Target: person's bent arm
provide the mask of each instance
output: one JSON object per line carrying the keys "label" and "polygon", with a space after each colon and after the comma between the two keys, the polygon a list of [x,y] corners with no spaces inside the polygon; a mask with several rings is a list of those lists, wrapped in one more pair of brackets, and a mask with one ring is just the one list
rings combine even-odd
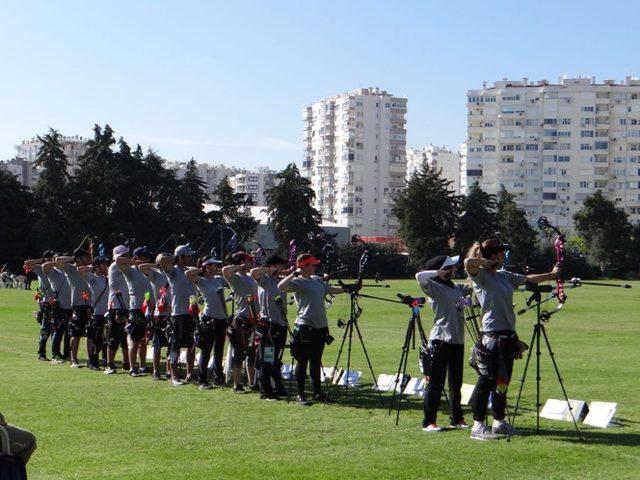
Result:
{"label": "person's bent arm", "polygon": [[489,269],[497,265],[497,261],[480,258],[467,258],[464,262],[466,272],[470,275],[476,275],[480,268]]}
{"label": "person's bent arm", "polygon": [[75,259],[71,256],[57,256],[55,260],[55,264],[58,268],[62,268],[65,264],[72,263]]}
{"label": "person's bent arm", "polygon": [[127,257],[121,256],[116,259],[116,264],[119,268],[120,270],[124,271],[128,268],[126,267],[131,267],[133,264],[133,260]]}
{"label": "person's bent arm", "polygon": [[28,269],[32,269],[35,266],[44,264],[43,259],[39,258],[41,259],[31,259],[25,260],[24,265],[24,266],[30,268]]}
{"label": "person's bent arm", "polygon": [[156,263],[143,263],[138,265],[138,269],[146,276],[148,276],[151,269],[156,267]]}
{"label": "person's bent arm", "polygon": [[199,268],[190,268],[186,270],[185,274],[188,280],[192,283],[197,284],[199,279],[199,275],[203,270]]}
{"label": "person's bent arm", "polygon": [[230,282],[233,275],[237,272],[241,270],[243,266],[241,265],[228,265],[222,268],[222,273],[225,279],[229,282]]}
{"label": "person's bent arm", "polygon": [[299,270],[296,270],[281,280],[278,284],[278,289],[284,292],[288,292],[289,290],[289,286],[292,280],[299,274]]}
{"label": "person's bent arm", "polygon": [[261,281],[260,280],[267,271],[267,267],[257,267],[252,269],[251,269],[250,273],[253,279],[257,282]]}
{"label": "person's bent arm", "polygon": [[532,274],[526,276],[527,281],[533,283],[539,283],[557,278],[559,273],[559,269],[556,265],[551,272],[539,274]]}

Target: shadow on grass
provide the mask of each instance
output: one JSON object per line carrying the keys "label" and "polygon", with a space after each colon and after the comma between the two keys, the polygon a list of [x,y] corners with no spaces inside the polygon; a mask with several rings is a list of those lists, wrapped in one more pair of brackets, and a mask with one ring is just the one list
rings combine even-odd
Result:
{"label": "shadow on grass", "polygon": [[[519,429],[521,433],[520,437],[533,437],[538,435],[569,443],[586,444],[592,443],[597,444],[617,446],[631,446],[635,447],[640,446],[640,433],[629,433],[622,431],[620,427],[615,427],[611,429],[599,431],[587,430],[581,429],[580,432],[583,440],[580,439],[572,425],[565,430],[540,429],[537,435],[535,428],[531,429]],[[519,437],[513,437],[515,439]]]}

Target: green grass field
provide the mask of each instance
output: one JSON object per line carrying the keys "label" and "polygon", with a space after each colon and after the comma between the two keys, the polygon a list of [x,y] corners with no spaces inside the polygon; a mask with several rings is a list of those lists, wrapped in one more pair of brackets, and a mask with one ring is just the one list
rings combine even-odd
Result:
{"label": "green grass field", "polygon": [[[172,389],[167,382],[152,382],[150,377],[130,378],[124,374],[108,376],[85,369],[78,370],[36,361],[37,329],[31,292],[0,289],[0,409],[9,422],[26,427],[37,435],[39,447],[28,467],[30,479],[130,479],[314,478],[333,479],[358,478],[555,478],[638,478],[640,465],[639,336],[640,282],[631,290],[586,286],[568,291],[569,298],[562,312],[552,317],[547,329],[570,398],[618,402],[617,420],[623,425],[605,430],[583,426],[584,443],[577,441],[572,424],[542,420],[542,435],[535,436],[535,377],[528,375],[523,398],[523,409],[515,424],[524,433],[510,442],[476,442],[469,439],[469,431],[450,431],[432,435],[421,431],[422,407],[420,398],[405,403],[398,428],[367,387],[357,390],[357,395],[334,405],[299,406],[293,402],[263,402],[256,394],[234,395],[228,388],[202,392],[194,384]],[[376,374],[396,372],[409,312],[408,307],[362,298],[363,313],[360,324]],[[561,398],[561,392],[547,354],[542,355],[542,398]],[[342,331],[334,325],[338,314],[347,314],[346,303],[337,298],[330,310],[332,334],[338,339],[325,353],[324,365],[333,365]],[[397,292],[419,294],[415,281],[394,281],[390,289],[364,289],[363,293],[393,298]],[[518,332],[528,344],[535,317],[532,312],[518,318]],[[513,405],[524,362],[517,361],[509,399]],[[354,367],[365,372],[364,383],[372,382],[358,345],[354,357]],[[410,372],[417,375],[417,352],[411,352]],[[464,383],[475,383],[475,373],[467,366]],[[438,420],[446,424],[448,418],[445,401]],[[422,322],[427,330],[432,319],[425,309]],[[466,419],[471,422],[469,406],[464,408]],[[516,293],[519,305],[525,298]]]}

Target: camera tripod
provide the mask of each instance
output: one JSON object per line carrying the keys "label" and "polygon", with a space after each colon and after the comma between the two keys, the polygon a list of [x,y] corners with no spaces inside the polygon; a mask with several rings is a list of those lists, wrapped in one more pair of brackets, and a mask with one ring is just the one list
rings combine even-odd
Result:
{"label": "camera tripod", "polygon": [[428,345],[428,341],[421,322],[420,313],[420,308],[425,302],[425,298],[414,298],[410,296],[405,296],[399,293],[400,303],[408,305],[411,309],[411,314],[408,323],[399,364],[397,372],[389,409],[389,416],[393,408],[393,404],[397,395],[396,418],[395,424],[398,426],[402,399],[402,394],[409,380],[406,375],[409,352],[411,345],[415,350],[415,334],[417,329],[422,347]]}
{"label": "camera tripod", "polygon": [[[345,375],[349,375],[351,364],[351,358],[353,338],[353,332],[355,331],[363,351],[368,367],[373,379],[374,387],[378,394],[382,406],[384,406],[384,401],[377,384],[377,378],[374,372],[358,323],[358,319],[361,315],[363,311],[358,302],[359,290],[360,284],[351,285],[347,285],[339,281],[339,284],[348,292],[350,300],[350,312],[349,319],[345,322],[339,320],[338,327],[346,327],[341,342],[336,360],[332,371],[336,372],[343,353],[345,343],[347,343],[347,359]],[[345,398],[348,397],[349,383],[348,377],[346,377],[344,387]],[[330,386],[329,379],[325,378],[328,390],[330,391]]]}
{"label": "camera tripod", "polygon": [[[536,322],[533,327],[533,331],[525,364],[523,373],[520,381],[520,385],[515,407],[510,423],[513,426],[520,404],[521,397],[533,350],[533,346],[535,341],[536,361],[536,434],[539,434],[540,420],[540,377],[541,336],[543,337],[565,400],[569,409],[577,436],[581,441],[583,438],[580,431],[560,373],[551,346],[545,327],[545,323],[547,323],[552,315],[560,311],[561,303],[558,309],[552,311],[542,310],[541,305],[555,298],[558,295],[554,292],[548,297],[542,300],[540,294],[543,288],[537,288],[527,302],[528,307],[518,311],[518,316],[532,309],[536,309]],[[510,440],[511,434],[508,439]]]}

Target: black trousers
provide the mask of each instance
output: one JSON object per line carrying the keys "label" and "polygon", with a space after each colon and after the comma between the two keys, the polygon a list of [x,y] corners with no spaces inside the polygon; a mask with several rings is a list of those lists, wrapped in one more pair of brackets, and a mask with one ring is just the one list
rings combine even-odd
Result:
{"label": "black trousers", "polygon": [[[70,353],[70,338],[68,334],[68,324],[72,314],[72,310],[68,309],[54,308],[53,316],[55,328],[52,340],[52,355],[65,358],[68,358]],[[62,353],[60,350],[62,344]]]}
{"label": "black trousers", "polygon": [[[478,379],[471,397],[471,403],[474,421],[485,421],[487,412],[489,395],[492,394],[492,413],[495,420],[502,420],[505,418],[506,396],[506,392],[503,394],[496,390],[496,379],[481,375]],[[512,374],[514,359],[512,356],[507,356],[504,360],[506,369],[507,379],[510,381]]]}
{"label": "black trousers", "polygon": [[178,371],[178,364],[181,348],[191,348],[194,343],[193,336],[195,324],[191,315],[187,314],[185,315],[171,316],[171,323],[169,327],[170,334],[168,339],[169,341],[169,362],[174,373]]}
{"label": "black trousers", "polygon": [[310,329],[307,342],[300,342],[296,355],[297,361],[294,374],[296,379],[298,394],[304,395],[307,367],[309,364],[309,372],[312,386],[313,394],[316,395],[321,393],[321,360],[325,345],[328,332],[328,328],[321,328],[319,329]]}
{"label": "black trousers", "polygon": [[[287,338],[287,327],[267,322],[258,328],[258,331],[261,336],[261,340],[258,355],[260,366],[258,373],[260,385],[260,390],[262,394],[269,395],[273,393],[272,380],[277,390],[284,390],[284,386],[281,371],[282,363],[281,359]],[[274,350],[274,357],[273,362],[265,362],[265,347],[272,347]]]}
{"label": "black trousers", "polygon": [[38,356],[46,356],[46,347],[47,339],[52,335],[51,312],[51,307],[45,302],[40,302],[40,308],[37,314],[37,321],[40,325],[38,352]]}
{"label": "black trousers", "polygon": [[201,351],[198,366],[199,383],[203,384],[208,382],[208,366],[212,351],[214,356],[214,373],[216,381],[224,382],[223,366],[222,368],[224,347],[227,325],[227,319],[215,319],[211,317],[202,316],[201,323],[199,330],[199,335],[198,346]]}
{"label": "black trousers", "polygon": [[89,359],[88,362],[90,366],[99,367],[99,356],[102,351],[105,344],[104,339],[104,333],[105,319],[103,315],[92,315],[87,324],[87,328],[86,332],[89,355]]}
{"label": "black trousers", "polygon": [[437,413],[440,405],[442,392],[446,377],[448,377],[448,395],[450,410],[450,420],[452,425],[459,423],[463,418],[461,406],[461,390],[463,374],[464,344],[453,344],[442,342],[437,345],[433,354],[432,360],[430,380],[427,386],[424,399],[424,416],[423,427],[436,422]]}

